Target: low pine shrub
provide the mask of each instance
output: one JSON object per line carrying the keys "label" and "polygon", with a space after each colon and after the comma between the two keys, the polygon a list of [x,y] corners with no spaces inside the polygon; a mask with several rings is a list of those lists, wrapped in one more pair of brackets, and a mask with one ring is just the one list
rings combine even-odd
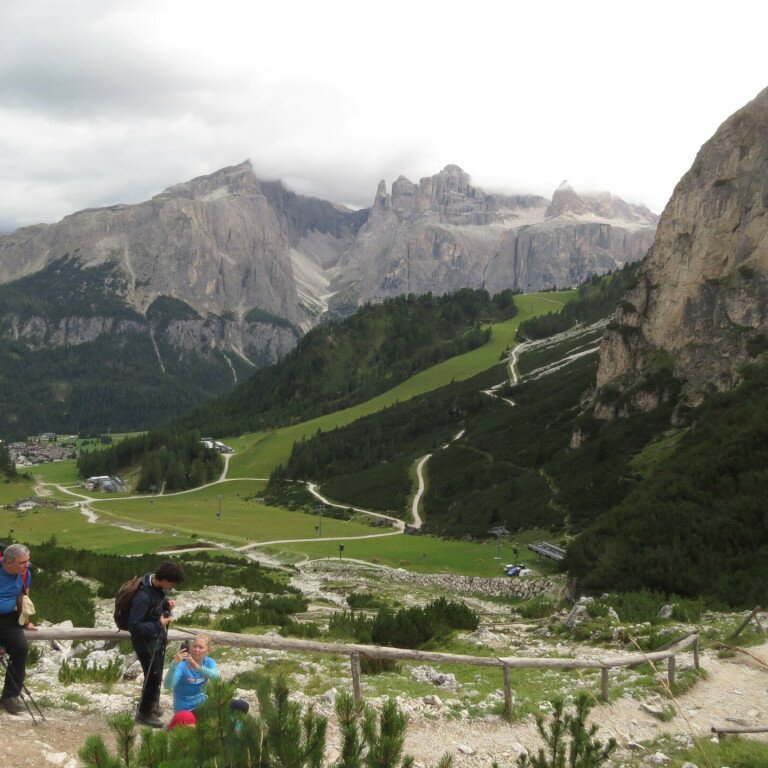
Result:
{"label": "low pine shrub", "polygon": [[342,611],[334,613],[331,617],[329,621],[328,635],[333,638],[346,639],[352,639],[363,644],[372,644],[372,635],[373,619],[370,619],[364,614],[353,611]]}
{"label": "low pine shrub", "polygon": [[179,616],[175,618],[175,624],[180,625],[199,627],[209,627],[213,622],[210,609],[198,605],[192,612]]}
{"label": "low pine shrub", "polygon": [[[335,706],[341,728],[342,742],[339,760],[331,764],[324,761],[328,720],[289,698],[288,686],[279,678],[273,686],[266,683],[258,693],[260,718],[233,712],[230,707],[233,687],[212,682],[208,690],[209,698],[200,708],[197,728],[177,728],[171,731],[144,728],[139,736],[132,715],[125,713],[110,718],[107,722],[115,737],[115,751],[111,754],[101,735],[88,737],[78,753],[84,768],[162,768],[248,768],[278,766],[285,768],[412,768],[414,759],[402,753],[409,719],[392,700],[385,703],[379,716],[373,708],[357,704],[347,692],[339,695]],[[436,768],[449,768],[452,759],[446,754]]]}
{"label": "low pine shrub", "polygon": [[332,616],[330,620],[328,634],[333,637],[353,639],[360,643],[406,648],[418,648],[434,639],[446,637],[451,631],[459,629],[474,630],[479,624],[479,618],[476,613],[462,603],[440,598],[423,607],[403,608],[395,612],[387,607],[380,608],[375,617],[369,618],[359,613],[343,611]]}
{"label": "low pine shrub", "polygon": [[266,625],[284,626],[293,622],[292,615],[307,610],[308,604],[304,598],[296,593],[286,595],[267,595],[259,599],[252,597],[233,602],[227,611],[233,615],[220,618],[218,623],[221,630],[232,632],[240,632],[247,627]]}
{"label": "low pine shrub", "polygon": [[286,637],[309,638],[319,638],[322,634],[321,630],[317,623],[310,621],[304,622],[300,622],[290,619],[280,627],[280,634]]}
{"label": "low pine shrub", "polygon": [[353,593],[348,595],[346,600],[349,607],[356,610],[365,609],[377,609],[383,607],[384,605],[383,601],[379,598],[371,593]]}
{"label": "low pine shrub", "polygon": [[520,605],[518,610],[523,618],[532,619],[544,618],[551,615],[556,607],[555,601],[551,598],[545,595],[539,595],[525,602]]}
{"label": "low pine shrub", "polygon": [[94,664],[89,664],[85,661],[64,661],[59,669],[58,676],[59,682],[65,685],[76,683],[101,683],[110,685],[120,680],[122,676],[123,670],[121,661],[116,658],[111,660],[104,666],[98,666]]}
{"label": "low pine shrub", "polygon": [[[541,715],[536,717],[537,728],[545,744],[535,756],[524,754],[517,759],[517,768],[563,768],[567,765],[582,768],[598,768],[608,763],[611,755],[617,747],[616,739],[612,738],[605,744],[596,738],[598,727],[594,723],[587,729],[586,722],[593,705],[586,693],[581,693],[576,700],[574,712],[566,712],[563,700],[557,699],[551,701],[553,708],[550,722],[548,726]],[[494,763],[494,768],[499,767]]]}
{"label": "low pine shrub", "polygon": [[95,611],[93,594],[89,586],[82,582],[69,579],[63,579],[56,573],[42,569],[34,573],[32,597],[35,604],[38,617],[56,624],[70,619],[75,627],[95,627]]}

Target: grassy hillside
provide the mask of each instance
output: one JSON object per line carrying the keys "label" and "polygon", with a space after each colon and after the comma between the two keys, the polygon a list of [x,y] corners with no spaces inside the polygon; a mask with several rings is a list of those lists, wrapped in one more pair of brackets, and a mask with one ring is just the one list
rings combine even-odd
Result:
{"label": "grassy hillside", "polygon": [[[287,463],[273,475],[275,480],[285,477],[308,478],[321,482],[323,492],[339,502],[372,507],[408,517],[414,485],[412,469],[416,461],[427,453],[433,454],[426,466],[427,491],[423,499],[424,530],[444,535],[485,537],[490,527],[504,524],[511,532],[537,527],[574,533],[622,499],[633,484],[631,459],[668,424],[669,410],[661,409],[650,416],[641,413],[615,422],[585,424],[581,409],[583,394],[593,383],[597,364],[596,345],[600,333],[592,332],[592,354],[578,355],[552,375],[535,376],[501,392],[507,400],[491,397],[482,391],[505,380],[507,372],[501,363],[463,382],[457,382],[333,430],[314,435],[296,444]],[[590,343],[582,336],[560,342],[556,348],[542,347],[521,355],[521,368],[533,371]],[[571,447],[572,436],[577,429],[588,429],[593,438],[577,449]]]}
{"label": "grassy hillside", "polygon": [[[490,338],[483,346],[430,367],[380,395],[356,406],[348,408],[289,427],[266,431],[260,431],[227,441],[238,450],[230,465],[230,476],[267,478],[276,467],[287,460],[294,443],[313,435],[318,431],[328,431],[351,423],[357,419],[439,388],[452,381],[463,381],[498,364],[500,359],[515,343],[514,338],[519,324],[522,320],[548,310],[552,307],[562,307],[575,296],[574,291],[514,296],[519,312],[512,320],[490,325]],[[505,377],[502,373],[496,376],[496,383]]]}
{"label": "grassy hillside", "polygon": [[366,304],[350,317],[320,326],[307,333],[294,350],[277,364],[256,372],[250,379],[230,393],[196,409],[177,422],[175,426],[197,429],[206,434],[227,435],[293,424],[366,401],[441,361],[483,346],[489,339],[487,324],[510,319],[518,312],[511,290],[491,298],[485,291],[465,289],[454,294],[443,296],[402,296],[377,304]]}

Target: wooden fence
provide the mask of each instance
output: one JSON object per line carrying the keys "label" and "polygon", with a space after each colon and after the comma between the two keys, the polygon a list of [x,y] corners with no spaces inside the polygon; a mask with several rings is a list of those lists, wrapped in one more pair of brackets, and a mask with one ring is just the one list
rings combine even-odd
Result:
{"label": "wooden fence", "polygon": [[[699,638],[697,633],[692,633],[665,649],[652,652],[602,658],[498,657],[485,657],[345,643],[334,643],[269,636],[242,634],[201,629],[219,645],[296,652],[344,655],[350,658],[353,694],[358,702],[363,700],[361,658],[455,664],[502,669],[506,717],[512,715],[512,697],[511,670],[517,668],[546,669],[601,669],[601,696],[608,701],[609,691],[609,674],[611,669],[651,662],[667,661],[667,679],[670,686],[675,683],[676,657],[688,648],[692,648],[694,666],[699,669]],[[72,640],[124,640],[130,638],[127,632],[109,629],[72,628],[49,627],[26,633],[29,641]],[[168,642],[179,642],[188,638],[196,631],[171,629],[168,634]]]}

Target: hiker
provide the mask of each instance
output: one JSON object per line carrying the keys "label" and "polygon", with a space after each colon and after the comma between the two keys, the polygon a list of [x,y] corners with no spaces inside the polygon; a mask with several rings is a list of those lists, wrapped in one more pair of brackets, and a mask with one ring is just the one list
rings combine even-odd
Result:
{"label": "hiker", "polygon": [[160,699],[167,631],[175,601],[166,597],[166,591],[174,588],[185,579],[181,565],[165,560],[156,569],[154,573],[145,574],[133,599],[128,619],[128,627],[131,637],[131,641],[144,673],[144,682],[135,718],[135,722],[157,728],[164,727],[161,720]]}
{"label": "hiker", "polygon": [[26,707],[21,698],[26,672],[26,663],[28,652],[28,643],[24,630],[36,630],[35,626],[28,620],[22,627],[20,623],[21,601],[23,596],[28,590],[31,579],[29,548],[21,544],[11,544],[4,549],[0,563],[0,647],[7,656],[5,663],[6,672],[4,684],[0,698],[0,705],[11,714],[18,714],[26,711]]}
{"label": "hiker", "polygon": [[[194,710],[208,698],[204,688],[207,680],[219,680],[221,675],[214,660],[210,657],[211,645],[211,638],[204,634],[197,634],[192,641],[183,643],[181,649],[174,656],[165,677],[164,688],[173,691],[173,708],[175,713]],[[233,710],[247,713],[250,705],[245,701],[240,699],[233,699],[230,706]]]}

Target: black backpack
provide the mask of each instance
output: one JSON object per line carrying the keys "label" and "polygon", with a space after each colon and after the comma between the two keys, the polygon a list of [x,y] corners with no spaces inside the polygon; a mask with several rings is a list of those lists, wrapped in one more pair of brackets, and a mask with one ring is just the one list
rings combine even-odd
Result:
{"label": "black backpack", "polygon": [[141,585],[142,580],[142,576],[136,576],[122,584],[116,595],[113,617],[116,625],[120,630],[128,630],[128,621],[133,600]]}

